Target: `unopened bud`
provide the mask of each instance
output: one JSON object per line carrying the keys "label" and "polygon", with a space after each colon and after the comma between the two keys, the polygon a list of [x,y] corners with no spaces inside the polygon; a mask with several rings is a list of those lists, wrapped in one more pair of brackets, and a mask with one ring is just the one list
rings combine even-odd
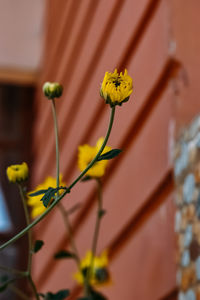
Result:
{"label": "unopened bud", "polygon": [[9,166],[7,169],[7,176],[9,181],[15,183],[19,183],[25,181],[28,177],[29,173],[28,166],[24,161],[22,164],[14,165]]}
{"label": "unopened bud", "polygon": [[63,90],[63,88],[61,84],[55,82],[55,83],[46,82],[43,86],[43,92],[44,94],[48,99],[52,99],[61,97]]}

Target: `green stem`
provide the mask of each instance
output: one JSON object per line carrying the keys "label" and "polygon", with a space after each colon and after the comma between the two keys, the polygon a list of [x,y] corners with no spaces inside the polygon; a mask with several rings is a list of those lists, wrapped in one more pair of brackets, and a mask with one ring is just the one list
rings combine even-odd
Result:
{"label": "green stem", "polygon": [[26,300],[30,300],[30,297],[28,296],[15,286],[14,285],[10,285],[9,288],[18,296],[22,299]]}
{"label": "green stem", "polygon": [[0,250],[2,250],[12,243],[14,242],[23,236],[32,228],[42,220],[56,205],[68,192],[68,188],[64,193],[51,204],[45,211],[45,212],[36,219],[28,226],[26,227],[22,230],[16,235],[12,238],[2,245],[0,246]]}
{"label": "green stem", "polygon": [[9,286],[15,282],[15,281],[24,277],[27,277],[27,274],[19,274],[19,276],[8,280],[3,284],[6,284],[6,286]]}
{"label": "green stem", "polygon": [[[20,185],[22,184],[18,184],[18,186],[19,190],[23,205],[25,215],[27,226],[29,226],[30,222],[29,212],[28,209],[25,197],[22,186]],[[28,233],[28,243],[29,247],[28,256],[28,267],[27,267],[29,274],[31,271],[32,254],[32,230],[29,230]]]}
{"label": "green stem", "polygon": [[36,219],[28,226],[25,228],[12,238],[2,245],[0,246],[0,250],[2,250],[6,247],[20,238],[43,219],[57,204],[73,187],[86,173],[94,164],[97,160],[98,158],[101,154],[104,148],[105,147],[111,131],[113,123],[115,111],[115,107],[112,107],[110,121],[108,130],[102,146],[96,156],[85,169],[85,170],[81,172],[81,173],[72,183],[66,190],[62,195],[61,195],[54,201],[52,203],[44,212],[42,215],[41,215]]}
{"label": "green stem", "polygon": [[38,294],[37,290],[32,278],[31,274],[30,273],[28,277],[27,277],[31,286],[34,293],[36,299],[39,300],[40,300],[40,298]]}
{"label": "green stem", "polygon": [[90,300],[90,288],[89,284],[87,280],[84,280],[84,286],[83,287],[84,291],[84,295],[86,298],[87,300],[87,296]]}
{"label": "green stem", "polygon": [[[28,273],[27,278],[31,286],[36,299],[39,300],[39,298],[37,290],[34,283],[32,279],[31,273],[32,261],[32,230],[29,230],[28,233],[29,253],[28,258],[27,275]],[[30,221],[28,209],[26,202],[26,199],[21,184],[18,184],[19,189],[21,198],[22,199],[25,215],[27,226],[31,225],[30,224]]]}
{"label": "green stem", "polygon": [[[56,114],[55,101],[54,99],[51,99],[52,106],[52,110],[54,122],[55,139],[56,147],[56,177],[57,189],[59,186],[59,144],[58,127],[57,118]],[[57,193],[57,199],[59,195],[59,190]]]}
{"label": "green stem", "polygon": [[25,271],[21,271],[13,268],[5,267],[0,265],[0,269],[6,272],[8,272],[14,274],[23,276],[27,276],[27,272]]}
{"label": "green stem", "polygon": [[[64,221],[66,227],[70,242],[72,248],[74,252],[76,261],[79,267],[80,263],[80,260],[77,248],[76,247],[75,242],[73,238],[72,229],[69,220],[68,216],[68,212],[65,209],[61,203],[58,203],[58,207],[60,211]],[[54,122],[55,139],[56,149],[56,179],[57,189],[59,186],[59,145],[58,126],[56,112],[55,104],[55,100],[54,99],[50,99],[52,100],[52,110]],[[57,199],[59,196],[59,190],[57,193]]]}
{"label": "green stem", "polygon": [[102,187],[100,179],[96,179],[98,187],[98,206],[96,222],[94,234],[93,238],[92,247],[92,253],[94,258],[96,254],[96,253],[98,238],[99,236],[100,224],[102,216],[101,213],[102,213],[103,205],[102,191]]}
{"label": "green stem", "polygon": [[63,217],[63,218],[68,235],[71,247],[75,255],[75,258],[78,268],[80,268],[80,257],[74,240],[73,235],[72,228],[69,220],[68,213],[63,206],[62,203],[58,203],[58,207]]}
{"label": "green stem", "polygon": [[99,151],[95,157],[88,165],[85,169],[74,181],[69,187],[70,190],[80,179],[81,179],[94,164],[100,156],[106,145],[111,131],[114,119],[115,111],[115,107],[116,106],[112,107],[111,112],[110,121],[107,133],[103,143]]}
{"label": "green stem", "polygon": [[102,215],[103,204],[102,191],[102,185],[100,179],[96,178],[98,193],[98,205],[96,221],[93,237],[92,244],[92,254],[90,263],[90,267],[88,270],[85,283],[86,285],[85,291],[87,292],[86,297],[88,294],[88,289],[87,287],[89,286],[90,278],[91,277],[94,263],[94,259],[96,254],[97,244],[99,235],[101,219]]}

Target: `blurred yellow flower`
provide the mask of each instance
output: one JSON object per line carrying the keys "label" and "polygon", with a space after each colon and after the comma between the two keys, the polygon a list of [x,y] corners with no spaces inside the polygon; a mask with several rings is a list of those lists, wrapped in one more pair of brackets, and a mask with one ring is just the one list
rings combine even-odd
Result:
{"label": "blurred yellow flower", "polygon": [[[78,147],[78,166],[81,172],[83,171],[94,158],[97,154],[101,147],[103,143],[104,139],[102,136],[101,138],[99,138],[96,144],[97,145],[93,147],[89,145],[85,144]],[[106,160],[102,160],[97,162],[87,171],[86,176],[95,177],[93,178],[101,177],[104,175],[105,171],[108,161]],[[103,154],[111,150],[111,147],[105,146],[105,147],[102,153]]]}
{"label": "blurred yellow flower", "polygon": [[24,181],[28,178],[29,173],[28,166],[24,161],[22,164],[12,165],[7,168],[7,176],[9,181],[14,183],[18,182],[17,183]]}
{"label": "blurred yellow flower", "polygon": [[128,101],[129,98],[133,90],[132,78],[129,76],[127,71],[126,68],[123,75],[122,72],[118,73],[116,68],[113,73],[106,72],[100,89],[100,95],[105,99],[106,103],[110,104],[111,107],[115,105],[120,105],[124,102]]}
{"label": "blurred yellow flower", "polygon": [[107,268],[108,264],[108,258],[107,251],[105,251],[100,255],[102,256],[95,256],[93,259],[92,265],[92,269],[91,270],[92,252],[90,251],[89,250],[86,254],[85,258],[82,259],[80,265],[80,270],[74,274],[74,279],[81,285],[85,284],[84,283],[84,279],[88,276],[88,272],[90,272],[90,279],[89,284],[92,286],[101,286],[106,285],[111,283],[110,275]]}
{"label": "blurred yellow flower", "polygon": [[[40,195],[34,196],[30,196],[31,193],[34,193],[40,190],[47,189],[50,187],[55,188],[57,187],[56,180],[57,179],[50,176],[48,177],[47,177],[43,183],[38,185],[36,188],[27,194],[27,204],[31,207],[32,207],[31,213],[31,217],[34,218],[35,218],[43,213],[46,209],[46,208],[41,200],[42,196]],[[65,186],[66,185],[62,180],[62,175],[60,175],[59,181],[59,185],[61,186]],[[59,190],[59,193],[60,195],[64,192],[61,190]]]}

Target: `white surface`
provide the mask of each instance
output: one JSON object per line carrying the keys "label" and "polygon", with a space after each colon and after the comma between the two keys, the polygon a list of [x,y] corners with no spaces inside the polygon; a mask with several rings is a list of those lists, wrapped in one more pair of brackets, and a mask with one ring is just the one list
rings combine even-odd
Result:
{"label": "white surface", "polygon": [[36,71],[39,67],[43,44],[44,22],[45,0],[0,0],[0,68],[13,68],[30,71]]}

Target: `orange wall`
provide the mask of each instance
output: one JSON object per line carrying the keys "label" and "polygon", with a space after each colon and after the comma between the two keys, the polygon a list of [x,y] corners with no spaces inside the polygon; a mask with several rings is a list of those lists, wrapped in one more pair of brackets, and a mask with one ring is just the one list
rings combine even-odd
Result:
{"label": "orange wall", "polygon": [[[109,108],[99,96],[99,87],[106,70],[113,71],[115,67],[122,70],[126,67],[133,78],[134,92],[128,103],[117,109],[115,122],[109,143],[113,148],[123,148],[123,152],[119,157],[111,162],[104,181],[104,207],[108,212],[103,219],[98,251],[106,248],[110,249],[110,266],[114,284],[103,291],[111,299],[138,299],[143,300],[174,299],[175,279],[175,245],[173,229],[173,218],[174,214],[172,168],[169,155],[175,119],[179,125],[182,118],[181,110],[187,110],[179,105],[181,94],[177,97],[176,86],[189,92],[191,87],[182,87],[181,64],[187,62],[185,66],[194,77],[193,68],[183,49],[183,45],[187,45],[187,37],[182,41],[182,34],[179,27],[188,12],[186,7],[183,16],[179,13],[180,5],[187,6],[188,1],[118,0],[101,1],[87,0],[83,1],[73,0],[55,2],[48,0],[46,46],[44,54],[43,66],[38,86],[38,96],[36,100],[37,118],[34,129],[35,135],[33,148],[35,155],[33,181],[33,187],[49,175],[55,176],[55,162],[54,135],[50,104],[41,94],[40,87],[46,81],[60,81],[64,87],[64,96],[56,101],[59,123],[61,158],[61,171],[69,184],[78,173],[77,164],[77,146],[84,143],[95,144],[98,137],[105,134],[109,117]],[[36,229],[36,237],[45,240],[45,247],[35,256],[34,275],[39,289],[42,293],[48,290],[55,291],[61,288],[73,288],[74,294],[77,290],[71,274],[76,270],[72,261],[56,262],[51,258],[56,251],[68,247],[68,241],[59,212],[55,209]],[[96,207],[94,183],[79,183],[62,203],[67,209],[81,201],[81,209],[72,215],[72,222],[76,240],[82,256],[90,245]],[[194,115],[194,110],[185,120]],[[197,56],[198,49],[194,46]],[[198,6],[198,1],[193,1]]]}

